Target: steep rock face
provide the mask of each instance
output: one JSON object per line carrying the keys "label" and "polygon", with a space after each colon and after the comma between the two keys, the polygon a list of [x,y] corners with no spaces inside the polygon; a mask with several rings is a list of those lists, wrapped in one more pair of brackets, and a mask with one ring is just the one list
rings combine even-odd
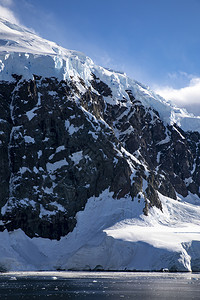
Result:
{"label": "steep rock face", "polygon": [[[2,194],[1,206],[4,206],[2,219],[7,229],[12,230],[16,228],[21,228],[31,237],[36,234],[44,237],[59,238],[73,229],[76,223],[75,218],[76,212],[84,208],[87,199],[93,195],[97,195],[109,186],[116,194],[120,193],[124,195],[128,190],[127,186],[131,172],[128,164],[123,156],[118,154],[120,146],[112,131],[103,121],[98,122],[96,118],[81,106],[76,104],[74,97],[77,92],[75,85],[64,81],[58,82],[56,78],[44,79],[36,77],[33,81],[19,81],[12,85],[10,94],[4,100],[10,107],[10,113],[6,114],[5,108],[2,112],[2,124],[4,130],[5,140],[1,144],[1,150],[4,155],[1,178],[6,182],[6,188]],[[8,120],[3,119],[5,115],[11,115]],[[83,95],[84,100],[87,95]],[[94,100],[97,95],[93,95]],[[7,126],[4,125],[7,120]]]}
{"label": "steep rock face", "polygon": [[176,199],[176,192],[185,197],[190,192],[200,196],[199,186],[200,176],[199,170],[200,136],[199,132],[185,132],[176,125],[166,125],[161,119],[158,112],[149,107],[145,107],[141,102],[134,97],[131,90],[126,90],[127,96],[119,100],[118,104],[112,102],[112,89],[95,75],[91,73],[91,84],[89,88],[81,77],[78,82],[72,79],[59,81],[56,77],[47,78],[34,75],[33,80],[25,80],[22,76],[13,74],[13,81],[9,83],[2,81],[0,87],[1,101],[0,120],[0,151],[1,155],[0,168],[0,179],[1,230],[22,228],[29,237],[39,236],[57,239],[73,230],[76,223],[76,213],[84,208],[87,201],[91,196],[97,196],[107,188],[114,192],[114,198],[119,199],[131,195],[133,201],[143,196],[146,202],[143,213],[148,214],[149,207],[156,206],[162,210],[162,205],[157,195],[157,191],[169,197]]}

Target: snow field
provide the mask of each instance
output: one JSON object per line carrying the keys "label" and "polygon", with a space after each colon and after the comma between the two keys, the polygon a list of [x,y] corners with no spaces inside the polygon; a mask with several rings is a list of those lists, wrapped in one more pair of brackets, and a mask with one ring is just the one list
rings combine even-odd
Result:
{"label": "snow field", "polygon": [[[107,189],[98,197],[93,197],[89,199],[84,210],[77,213],[77,224],[74,230],[65,237],[58,241],[41,238],[35,238],[31,239],[25,235],[23,231],[19,229],[9,233],[6,231],[0,233],[0,243],[4,246],[0,248],[0,266],[8,270],[54,270],[57,268],[79,270],[101,268],[105,270],[155,270],[168,269],[182,271],[190,271],[194,267],[200,270],[200,232],[199,228],[200,222],[200,207],[196,205],[186,202],[176,201],[159,194],[163,208],[163,213],[155,207],[151,208],[148,216],[144,216],[143,211],[144,203],[144,199],[136,199],[132,201],[128,198],[119,200],[113,199],[113,195]],[[34,248],[34,253],[29,257],[30,248]]]}

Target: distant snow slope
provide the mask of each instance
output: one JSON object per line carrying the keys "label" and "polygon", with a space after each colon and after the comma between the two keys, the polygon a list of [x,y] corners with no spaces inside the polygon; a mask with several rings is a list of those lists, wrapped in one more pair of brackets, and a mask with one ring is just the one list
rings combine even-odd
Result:
{"label": "distant snow slope", "polygon": [[[127,96],[126,90],[130,90],[135,98],[140,101],[146,106],[150,106],[159,112],[161,119],[167,123],[171,124],[176,123],[185,131],[200,131],[200,117],[196,117],[184,110],[176,107],[171,104],[158,95],[153,92],[147,87],[127,77],[124,73],[118,72],[95,65],[91,59],[79,52],[65,49],[52,42],[46,40],[40,37],[26,29],[0,18],[0,80],[13,80],[11,75],[14,73],[21,75],[26,79],[32,78],[33,74],[49,77],[54,76],[60,79],[72,79],[78,81],[80,76],[88,86],[91,86],[91,73],[95,74],[98,78],[107,84],[112,90],[112,98],[108,97],[107,102],[113,105],[118,104],[120,100]],[[131,103],[125,103],[126,107]]]}

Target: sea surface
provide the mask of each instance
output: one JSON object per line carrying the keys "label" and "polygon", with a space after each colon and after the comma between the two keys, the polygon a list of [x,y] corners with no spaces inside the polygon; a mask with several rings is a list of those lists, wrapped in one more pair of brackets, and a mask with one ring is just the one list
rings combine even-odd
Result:
{"label": "sea surface", "polygon": [[75,299],[102,300],[107,299],[111,300],[126,299],[171,299],[200,299],[200,274],[188,273],[173,273],[119,272],[13,272],[11,273],[0,273],[0,299],[5,300],[9,300],[28,299],[26,300],[39,299],[41,300],[46,299],[52,300],[65,299]]}

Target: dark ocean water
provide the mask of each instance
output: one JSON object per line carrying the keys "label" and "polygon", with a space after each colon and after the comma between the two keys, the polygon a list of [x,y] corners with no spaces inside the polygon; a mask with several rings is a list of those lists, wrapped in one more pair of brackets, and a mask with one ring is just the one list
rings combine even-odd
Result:
{"label": "dark ocean water", "polygon": [[0,274],[0,299],[7,300],[12,300],[25,299],[29,300],[36,299],[47,299],[51,300],[66,299],[78,299],[99,300],[110,299],[108,300],[127,299],[200,299],[200,274],[182,273],[148,273],[126,272],[18,272],[16,273],[8,273]]}

